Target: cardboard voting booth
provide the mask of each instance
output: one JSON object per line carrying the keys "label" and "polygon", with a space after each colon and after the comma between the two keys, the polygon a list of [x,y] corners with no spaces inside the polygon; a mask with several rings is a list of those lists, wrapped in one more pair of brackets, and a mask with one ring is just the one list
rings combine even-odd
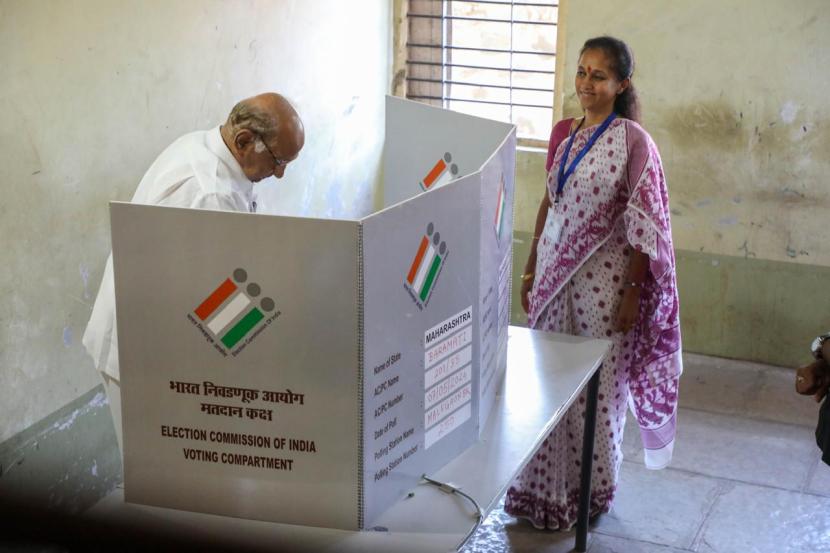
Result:
{"label": "cardboard voting booth", "polygon": [[123,408],[125,497],[132,502],[253,519],[347,529],[363,529],[428,474],[438,469],[476,441],[489,412],[505,367],[509,307],[515,153],[515,127],[394,98],[387,99],[383,194],[386,208],[356,221],[206,211],[113,203],[111,211]]}

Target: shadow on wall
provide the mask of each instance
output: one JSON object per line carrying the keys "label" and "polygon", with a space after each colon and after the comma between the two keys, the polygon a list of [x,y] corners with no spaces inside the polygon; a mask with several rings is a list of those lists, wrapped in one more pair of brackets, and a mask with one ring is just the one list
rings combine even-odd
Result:
{"label": "shadow on wall", "polygon": [[0,499],[37,509],[70,515],[80,513],[109,493],[122,481],[121,463],[108,402],[100,385],[83,396],[0,445]]}

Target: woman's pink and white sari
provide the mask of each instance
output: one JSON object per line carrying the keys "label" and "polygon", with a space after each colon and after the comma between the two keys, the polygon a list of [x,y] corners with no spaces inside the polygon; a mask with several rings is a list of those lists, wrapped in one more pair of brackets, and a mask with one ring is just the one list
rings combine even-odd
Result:
{"label": "woman's pink and white sari", "polygon": [[[649,135],[636,123],[619,117],[605,130],[565,184],[559,204],[555,206],[562,229],[557,241],[544,234],[538,243],[536,277],[530,299],[529,321],[531,328],[611,340],[613,345],[601,371],[591,491],[591,516],[610,510],[622,457],[621,447],[627,406],[635,414],[644,446],[646,467],[660,469],[671,461],[675,433],[678,381],[682,368],[678,302],[667,190],[659,154]],[[569,529],[576,521],[585,403],[584,391],[509,488],[504,508],[509,514],[529,519],[538,528]],[[630,253],[634,249],[649,255],[650,270],[641,292],[639,318],[628,334],[613,332],[614,321],[624,290]],[[553,130],[548,155],[548,194],[553,202],[558,171],[571,119],[559,122]],[[577,131],[567,164],[582,150],[596,126]]]}

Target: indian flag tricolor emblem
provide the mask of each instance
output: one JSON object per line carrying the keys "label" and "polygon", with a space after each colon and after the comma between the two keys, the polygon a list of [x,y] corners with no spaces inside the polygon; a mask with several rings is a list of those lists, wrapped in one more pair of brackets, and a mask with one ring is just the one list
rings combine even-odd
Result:
{"label": "indian flag tricolor emblem", "polygon": [[504,217],[506,198],[504,182],[504,177],[502,174],[501,176],[498,193],[497,206],[495,216],[494,225],[497,237],[500,238]]}
{"label": "indian flag tricolor emblem", "polygon": [[426,235],[422,237],[406,278],[406,282],[420,302],[425,304],[430,296],[447,253],[447,246],[440,238],[440,233],[435,232],[433,223],[428,223]]}
{"label": "indian flag tricolor emblem", "polygon": [[274,300],[266,296],[257,302],[255,298],[259,296],[261,291],[259,285],[255,283],[244,284],[247,280],[247,272],[241,268],[234,271],[232,277],[224,280],[194,311],[195,315],[206,324],[207,329],[215,336],[228,348],[232,348],[243,338],[261,321],[265,318],[265,312],[273,311],[275,307]]}
{"label": "indian flag tricolor emblem", "polygon": [[449,182],[458,177],[458,168],[456,164],[451,163],[452,157],[450,153],[446,152],[443,157],[439,159],[425,177],[419,183],[422,190],[426,191],[432,187]]}

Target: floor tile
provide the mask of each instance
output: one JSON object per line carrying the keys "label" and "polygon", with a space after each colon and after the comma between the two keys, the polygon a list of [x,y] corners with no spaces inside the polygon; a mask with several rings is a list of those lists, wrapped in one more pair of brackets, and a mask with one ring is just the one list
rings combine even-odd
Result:
{"label": "floor tile", "polygon": [[587,553],[685,553],[691,551],[687,549],[681,549],[639,541],[603,535],[596,535]]}
{"label": "floor tile", "polygon": [[750,402],[755,403],[762,378],[762,370],[754,364],[692,354],[683,354],[684,372],[680,379],[679,396],[680,406],[701,410],[729,414],[746,414]]}
{"label": "floor tile", "polygon": [[490,514],[479,529],[462,550],[463,553],[500,553],[504,552],[517,553],[570,553],[574,547],[575,539],[575,533],[543,530],[537,530],[530,524],[521,520],[517,520],[503,511],[503,498],[500,503]]}
{"label": "floor tile", "polygon": [[814,426],[817,416],[817,406],[807,398],[794,393],[794,368],[779,367],[744,361],[732,360],[686,353],[684,357],[684,371],[680,386],[680,406],[686,408],[806,426]]}
{"label": "floor tile", "polygon": [[814,458],[815,445],[812,431],[805,427],[746,419],[685,409],[681,409],[678,418],[678,433],[671,467],[706,475],[800,491],[806,480]]}
{"label": "floor tile", "polygon": [[810,397],[800,395],[794,392],[794,369],[783,369],[771,367],[762,371],[757,394],[747,402],[747,409],[744,416],[808,426],[814,429],[818,418],[819,405]]}
{"label": "floor tile", "polygon": [[744,484],[736,484],[720,497],[707,520],[695,545],[700,553],[830,553],[830,499],[804,494]]}
{"label": "floor tile", "polygon": [[[589,553],[682,553],[692,551],[703,553],[830,553],[830,467],[820,462],[813,434],[814,405],[807,399],[791,392],[791,371],[752,363],[685,355],[686,371],[681,382],[681,405],[677,443],[671,469],[652,472],[644,468],[638,427],[631,413],[627,418],[623,450],[625,457],[616,502],[611,512],[601,517],[591,530]],[[569,553],[574,545],[574,533],[540,531],[503,513],[501,506],[494,511],[464,552]]]}
{"label": "floor tile", "polygon": [[615,503],[610,513],[603,515],[593,529],[596,533],[666,545],[681,549],[690,546],[701,525],[719,492],[721,484],[719,480],[669,469],[654,472],[636,463],[624,462]]}
{"label": "floor tile", "polygon": [[627,414],[624,430],[622,448],[624,460],[642,464],[644,463],[643,454],[643,448],[638,425],[637,425],[635,416],[629,411]]}
{"label": "floor tile", "polygon": [[[575,543],[575,531],[566,532],[534,529],[529,523],[521,521],[507,526],[505,532],[507,548],[501,551],[512,553],[572,553]],[[591,543],[591,536],[589,536],[589,548]]]}
{"label": "floor tile", "polygon": [[822,461],[821,462],[819,449],[817,447],[815,456],[816,460],[816,465],[813,470],[810,480],[807,485],[805,491],[812,493],[830,497],[830,467]]}

